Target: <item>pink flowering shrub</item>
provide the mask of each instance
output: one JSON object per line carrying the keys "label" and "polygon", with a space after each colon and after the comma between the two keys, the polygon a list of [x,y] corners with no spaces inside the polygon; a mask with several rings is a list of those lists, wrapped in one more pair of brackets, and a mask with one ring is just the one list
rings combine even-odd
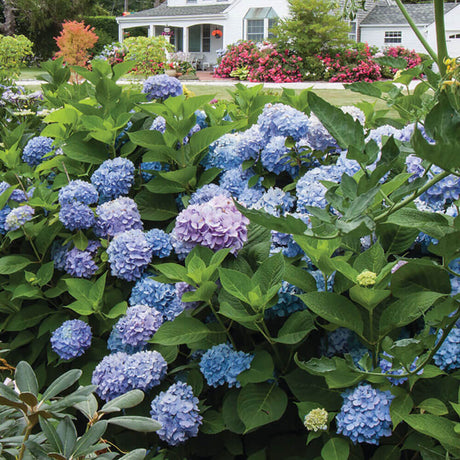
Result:
{"label": "pink flowering shrub", "polygon": [[302,80],[302,76],[300,70],[300,65],[302,58],[295,55],[288,49],[281,51],[277,49],[277,45],[266,42],[259,44],[249,41],[241,41],[234,45],[231,45],[227,51],[222,57],[213,74],[217,77],[226,78],[230,77],[232,72],[245,67],[248,70],[247,79],[254,82],[297,82]]}
{"label": "pink flowering shrub", "polygon": [[412,68],[420,64],[421,64],[422,60],[420,56],[413,50],[409,50],[401,46],[391,47],[385,50],[384,54],[388,56],[395,57],[395,58],[400,57],[407,61],[407,68]]}

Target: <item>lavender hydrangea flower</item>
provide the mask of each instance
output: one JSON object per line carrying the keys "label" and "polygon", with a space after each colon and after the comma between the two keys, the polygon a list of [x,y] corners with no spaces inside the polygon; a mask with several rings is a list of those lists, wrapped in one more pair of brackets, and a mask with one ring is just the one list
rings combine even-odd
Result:
{"label": "lavender hydrangea flower", "polygon": [[194,287],[185,282],[179,282],[175,284],[176,294],[177,297],[185,309],[191,309],[195,308],[199,306],[200,302],[186,302],[182,301],[182,297],[184,293],[188,292],[192,292],[196,290],[195,289]]}
{"label": "lavender hydrangea flower", "polygon": [[154,308],[163,314],[164,320],[171,321],[180,314],[184,310],[185,306],[180,300],[177,295],[175,286],[171,284],[160,283],[152,278],[145,276],[137,282],[132,290],[129,301],[130,305],[135,305],[139,304],[148,306]]}
{"label": "lavender hydrangea flower", "polygon": [[412,177],[409,177],[408,181],[411,182],[417,178],[418,178],[422,177],[425,172],[425,169],[422,164],[422,159],[416,156],[411,154],[406,157],[406,168],[408,173],[412,173]]}
{"label": "lavender hydrangea flower", "polygon": [[288,155],[290,151],[285,145],[286,138],[282,136],[273,136],[263,149],[261,155],[261,160],[262,164],[267,171],[272,172],[278,175],[284,172],[290,173],[291,177],[295,177],[298,173],[299,169],[297,165],[291,165],[291,159]]}
{"label": "lavender hydrangea flower", "polygon": [[11,231],[19,229],[23,225],[27,222],[31,220],[35,212],[35,211],[32,207],[28,205],[24,205],[17,208],[13,209],[6,215],[4,227],[6,231]]}
{"label": "lavender hydrangea flower", "polygon": [[36,166],[40,164],[43,160],[45,156],[53,152],[54,148],[52,145],[53,143],[53,139],[46,137],[42,136],[38,136],[29,140],[24,148],[22,156],[22,160],[30,166]]}
{"label": "lavender hydrangea flower", "polygon": [[179,96],[183,94],[183,90],[181,82],[177,79],[164,74],[159,75],[152,76],[146,79],[143,86],[142,93],[146,94],[147,100],[151,101],[154,99],[163,101],[170,97],[174,97]]}
{"label": "lavender hydrangea flower", "polygon": [[145,237],[152,250],[153,256],[160,258],[164,258],[169,256],[173,249],[171,241],[171,236],[164,231],[160,229],[155,228],[145,233]]}
{"label": "lavender hydrangea flower", "polygon": [[153,121],[152,124],[149,129],[152,130],[158,131],[162,134],[164,134],[166,130],[166,122],[165,118],[161,116],[157,116]]}
{"label": "lavender hydrangea flower", "polygon": [[105,238],[108,237],[112,237],[119,233],[130,230],[143,230],[143,224],[136,203],[131,198],[125,197],[121,197],[114,200],[99,205],[96,209],[96,214],[97,216],[94,231],[97,236]]}
{"label": "lavender hydrangea flower", "polygon": [[167,364],[161,354],[155,351],[142,351],[130,355],[123,352],[114,353],[107,356],[96,366],[92,376],[92,384],[99,386],[95,392],[104,400],[108,401],[129,391],[135,389],[146,391],[158,385],[166,374]]}
{"label": "lavender hydrangea flower", "polygon": [[198,405],[199,401],[193,394],[193,390],[191,386],[183,382],[177,382],[169,387],[166,392],[162,392],[151,402],[151,417],[162,425],[161,429],[156,432],[161,439],[172,446],[178,445],[190,438],[198,435],[199,426],[202,424],[202,417],[199,413]]}
{"label": "lavender hydrangea flower", "polygon": [[92,336],[91,329],[89,325],[83,321],[76,319],[66,321],[57,329],[53,332],[50,340],[53,351],[57,353],[62,360],[69,360],[78,357],[84,354],[91,344]]}
{"label": "lavender hydrangea flower", "polygon": [[225,189],[215,184],[207,184],[197,190],[192,195],[189,201],[189,205],[201,204],[209,201],[216,196],[221,195],[231,199],[231,193]]}
{"label": "lavender hydrangea flower", "polygon": [[73,277],[81,278],[85,278],[89,279],[95,274],[98,269],[97,265],[93,259],[93,252],[87,250],[83,251],[76,248],[72,248],[66,255],[64,268],[66,272]]}
{"label": "lavender hydrangea flower", "polygon": [[307,307],[303,301],[297,296],[303,292],[298,288],[283,280],[281,287],[278,292],[278,302],[273,306],[265,311],[265,317],[268,319],[272,319],[290,316],[292,313],[305,310]]}
{"label": "lavender hydrangea flower", "polygon": [[128,345],[134,348],[138,347],[143,348],[159,328],[163,322],[163,315],[157,310],[148,306],[142,305],[138,305],[127,308],[126,315],[119,320],[114,327],[118,330],[121,341],[124,345]]}
{"label": "lavender hydrangea flower", "polygon": [[268,137],[277,136],[291,137],[297,141],[306,136],[309,129],[309,119],[305,114],[290,106],[279,103],[275,104],[268,103],[265,107],[258,119],[258,123],[261,134]]}
{"label": "lavender hydrangea flower", "polygon": [[70,204],[66,204],[62,205],[59,214],[59,219],[66,229],[73,231],[74,230],[87,229],[93,226],[96,220],[93,212],[91,208],[85,204],[76,201]]}
{"label": "lavender hydrangea flower", "polygon": [[112,160],[105,160],[100,166],[91,176],[91,183],[94,185],[98,192],[102,201],[107,201],[123,195],[127,195],[134,181],[134,165],[129,159],[119,157]]}
{"label": "lavender hydrangea flower", "polygon": [[337,432],[349,438],[355,443],[365,443],[378,445],[381,437],[390,437],[392,432],[391,427],[390,406],[391,402],[394,397],[388,390],[384,392],[373,388],[368,384],[363,384],[355,388],[348,390],[342,394],[344,401],[340,413],[336,416]]}
{"label": "lavender hydrangea flower", "polygon": [[96,188],[90,183],[80,180],[74,180],[69,182],[69,184],[59,190],[59,202],[61,206],[67,204],[72,204],[75,202],[79,202],[84,204],[89,205],[97,203],[99,197]]}
{"label": "lavender hydrangea flower", "polygon": [[173,239],[173,245],[176,249],[177,242],[181,243],[185,243],[186,247],[190,249],[197,245],[201,245],[209,248],[215,251],[225,248],[230,248],[232,254],[236,254],[242,247],[247,238],[247,227],[249,220],[238,211],[233,203],[230,199],[223,196],[217,196],[208,202],[198,205],[192,205],[188,207],[177,216],[175,228],[172,233]]}
{"label": "lavender hydrangea flower", "polygon": [[[452,371],[460,368],[460,327],[454,327],[447,336],[445,340],[434,356],[433,359],[436,365],[445,371]],[[441,330],[438,334],[438,340],[441,335]]]}
{"label": "lavender hydrangea flower", "polygon": [[217,387],[227,383],[230,388],[234,386],[238,388],[242,385],[236,380],[238,375],[245,370],[249,369],[254,356],[240,351],[235,351],[231,345],[223,343],[215,346],[205,352],[202,357],[199,365],[201,371],[209,386]]}
{"label": "lavender hydrangea flower", "polygon": [[141,277],[144,270],[152,260],[152,250],[147,241],[144,234],[141,230],[130,230],[121,233],[117,233],[107,248],[107,252],[112,275],[127,281],[133,281]]}

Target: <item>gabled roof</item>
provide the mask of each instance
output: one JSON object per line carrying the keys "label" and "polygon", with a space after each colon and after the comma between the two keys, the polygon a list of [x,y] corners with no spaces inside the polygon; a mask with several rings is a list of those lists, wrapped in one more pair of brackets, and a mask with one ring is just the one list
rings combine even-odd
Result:
{"label": "gabled roof", "polygon": [[[401,25],[407,25],[407,22],[397,5],[393,6],[383,5],[379,4],[374,7],[361,22],[361,25],[396,24]],[[427,4],[405,4],[405,7],[411,17],[417,25],[428,25],[434,23],[434,8],[432,3]],[[444,3],[444,12],[446,13],[460,4],[456,3]]]}
{"label": "gabled roof", "polygon": [[142,17],[185,16],[206,15],[219,14],[229,7],[228,3],[220,5],[195,5],[185,6],[169,7],[166,2],[157,7],[133,13],[128,16],[137,18]]}

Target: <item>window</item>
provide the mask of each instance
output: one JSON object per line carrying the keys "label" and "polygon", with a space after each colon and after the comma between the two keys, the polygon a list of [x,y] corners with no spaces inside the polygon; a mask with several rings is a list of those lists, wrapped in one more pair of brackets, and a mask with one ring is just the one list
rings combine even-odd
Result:
{"label": "window", "polygon": [[400,31],[386,31],[385,34],[384,44],[401,43],[402,41],[402,32]]}
{"label": "window", "polygon": [[275,36],[271,29],[272,29],[276,26],[278,22],[278,18],[269,18],[268,21],[268,38],[274,38]]}
{"label": "window", "polygon": [[208,24],[203,24],[202,27],[202,47],[201,51],[204,52],[210,52],[210,42],[211,36],[210,25]]}
{"label": "window", "polygon": [[186,3],[189,4],[196,4],[197,2],[197,0],[186,0]]}
{"label": "window", "polygon": [[260,20],[247,20],[247,39],[250,40],[257,42],[263,41],[264,37],[264,20],[262,19]]}
{"label": "window", "polygon": [[448,35],[450,36],[447,38],[452,39],[460,39],[460,33],[457,33],[455,34]]}
{"label": "window", "polygon": [[201,50],[201,25],[194,25],[196,26],[191,26],[189,29],[189,52],[200,52]]}
{"label": "window", "polygon": [[351,21],[349,22],[350,30],[348,34],[348,37],[350,40],[357,41],[357,25],[356,21]]}

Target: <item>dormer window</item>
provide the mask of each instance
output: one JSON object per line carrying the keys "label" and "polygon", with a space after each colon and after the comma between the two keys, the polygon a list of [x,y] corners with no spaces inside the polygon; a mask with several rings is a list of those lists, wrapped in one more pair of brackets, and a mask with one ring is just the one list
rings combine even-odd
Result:
{"label": "dormer window", "polygon": [[244,17],[245,35],[244,33],[245,39],[260,42],[273,36],[269,31],[276,23],[278,19],[278,16],[272,7],[265,7],[263,8],[250,8]]}

